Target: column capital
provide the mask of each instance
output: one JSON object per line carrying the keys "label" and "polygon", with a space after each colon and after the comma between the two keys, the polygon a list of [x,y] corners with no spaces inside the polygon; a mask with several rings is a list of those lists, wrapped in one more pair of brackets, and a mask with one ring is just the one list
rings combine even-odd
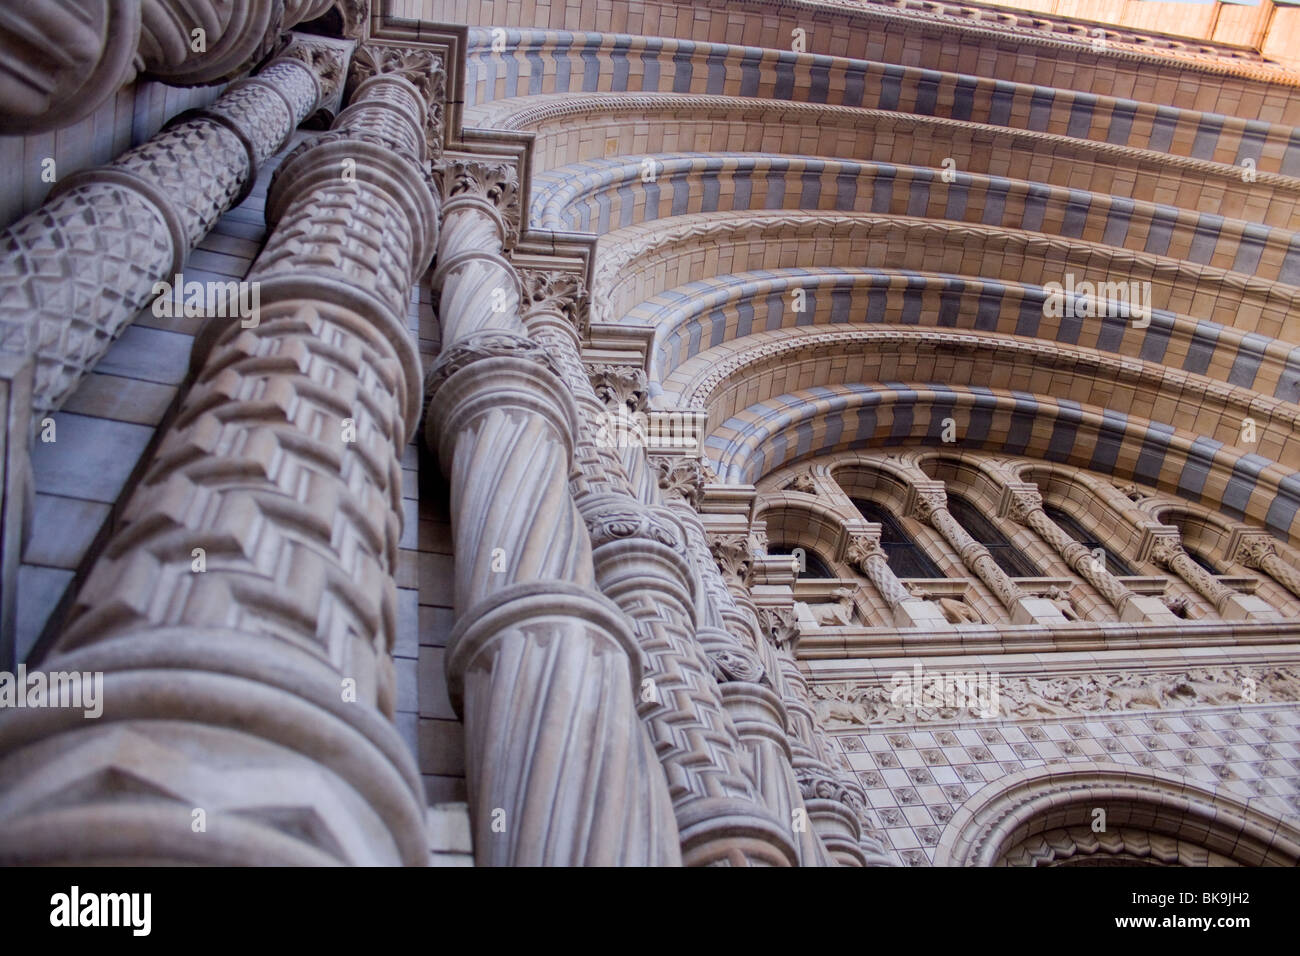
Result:
{"label": "column capital", "polygon": [[431,48],[408,44],[392,44],[372,40],[360,44],[353,56],[348,77],[347,95],[350,99],[361,85],[379,76],[395,76],[407,81],[415,88],[426,108],[424,130],[429,152],[434,155],[440,155],[443,145],[446,90],[446,75],[442,56]]}
{"label": "column capital", "polygon": [[729,587],[748,587],[752,577],[753,553],[748,532],[736,533],[708,534],[707,538],[711,554],[718,568]]}
{"label": "column capital", "polygon": [[913,487],[911,496],[910,511],[919,520],[930,523],[936,513],[947,508],[946,493],[941,484],[937,482],[932,486],[923,487],[919,485]]}
{"label": "column capital", "polygon": [[1004,489],[1002,504],[1002,515],[1021,525],[1027,525],[1031,514],[1043,510],[1044,502],[1041,494],[1035,485],[1024,483],[1008,483]]}
{"label": "column capital", "polygon": [[502,231],[502,244],[504,249],[511,250],[517,241],[522,221],[522,197],[518,171],[514,163],[504,159],[477,159],[458,157],[445,161],[441,167],[444,194],[450,203],[456,200],[477,200],[494,211]]}
{"label": "column capital", "polygon": [[589,309],[589,294],[582,276],[572,271],[540,269],[518,268],[523,288],[524,312],[553,311],[566,318],[578,336],[579,343],[587,337],[590,322]]}
{"label": "column capital", "polygon": [[875,558],[887,558],[881,544],[879,531],[872,533],[850,533],[844,553],[844,560],[850,564],[866,573],[868,562]]}
{"label": "column capital", "polygon": [[586,366],[596,397],[609,407],[625,406],[631,413],[644,412],[648,409],[648,384],[644,369],[630,365],[588,364]]}
{"label": "column capital", "polygon": [[698,456],[680,456],[654,455],[649,457],[649,464],[655,469],[659,488],[665,501],[671,503],[681,500],[693,510],[697,510],[702,496],[705,482],[705,467]]}
{"label": "column capital", "polygon": [[1232,561],[1254,570],[1262,570],[1262,565],[1265,558],[1277,553],[1272,536],[1265,532],[1241,533],[1237,538],[1232,555]]}

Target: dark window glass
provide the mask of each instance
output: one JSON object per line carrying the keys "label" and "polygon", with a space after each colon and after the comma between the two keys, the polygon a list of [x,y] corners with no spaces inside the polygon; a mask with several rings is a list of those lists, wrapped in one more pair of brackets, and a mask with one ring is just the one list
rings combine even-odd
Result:
{"label": "dark window glass", "polygon": [[[804,555],[804,570],[799,572],[799,577],[814,578],[832,578],[836,577],[825,560],[816,552],[807,548],[802,548]],[[794,548],[783,545],[770,545],[768,549],[769,555],[792,555]]]}
{"label": "dark window glass", "polygon": [[889,511],[871,502],[855,499],[853,503],[866,520],[881,524],[881,545],[886,554],[890,568],[899,578],[941,578],[946,576],[930,558],[905,532],[900,524]]}
{"label": "dark window glass", "polygon": [[987,517],[962,497],[949,494],[948,499],[948,510],[971,536],[987,548],[1001,569],[1011,577],[1033,577],[1042,575],[1028,560],[1001,532]]}
{"label": "dark window glass", "polygon": [[1090,550],[1101,548],[1105,555],[1105,570],[1116,576],[1132,576],[1136,572],[1117,554],[1091,534],[1072,516],[1050,505],[1044,505],[1044,510],[1048,516],[1070,536]]}

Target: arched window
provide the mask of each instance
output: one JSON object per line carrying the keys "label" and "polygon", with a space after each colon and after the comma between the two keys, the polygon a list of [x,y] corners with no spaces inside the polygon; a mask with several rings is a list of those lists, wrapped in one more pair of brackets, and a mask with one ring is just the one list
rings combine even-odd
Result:
{"label": "arched window", "polygon": [[987,548],[1001,569],[1011,577],[1040,577],[1040,573],[1029,561],[1001,532],[986,516],[965,499],[956,495],[948,494],[948,510],[972,537]]}
{"label": "arched window", "polygon": [[[798,576],[808,578],[836,578],[828,563],[814,550],[799,546],[798,550],[802,551],[803,558]],[[768,551],[769,555],[792,555],[797,548],[784,545],[769,545]]]}
{"label": "arched window", "polygon": [[1053,506],[1044,504],[1044,511],[1057,525],[1075,540],[1090,550],[1102,549],[1105,556],[1105,570],[1116,576],[1132,576],[1135,572],[1119,555],[1090,533],[1072,516]]}
{"label": "arched window", "polygon": [[930,558],[906,533],[898,521],[889,511],[869,501],[854,499],[853,503],[866,520],[881,524],[881,544],[891,569],[898,578],[941,578],[946,576]]}

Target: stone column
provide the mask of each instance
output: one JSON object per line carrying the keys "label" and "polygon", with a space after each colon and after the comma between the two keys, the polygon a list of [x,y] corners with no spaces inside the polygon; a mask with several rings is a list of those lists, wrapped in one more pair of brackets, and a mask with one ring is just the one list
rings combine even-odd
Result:
{"label": "stone column", "polygon": [[1176,623],[1178,619],[1158,598],[1138,595],[1107,571],[1104,566],[1088,548],[1076,541],[1045,512],[1041,495],[1036,487],[1028,483],[1007,484],[1009,497],[1003,513],[1012,520],[1030,528],[1052,547],[1066,564],[1104,597],[1126,622],[1146,621],[1160,623]]}
{"label": "stone column", "polygon": [[90,115],[137,75],[137,69],[172,85],[206,85],[239,76],[269,54],[283,31],[322,15],[335,0],[41,0],[25,4],[8,4],[0,16],[0,56],[6,67],[0,74],[0,135],[25,135],[64,127]]}
{"label": "stone column", "polygon": [[947,509],[945,492],[937,482],[930,486],[916,486],[913,490],[913,514],[937,530],[958,553],[965,566],[982,580],[1011,614],[1013,624],[1046,623],[1061,623],[1066,619],[1048,600],[1031,598],[1003,571],[986,547],[971,537]]}
{"label": "stone column", "polygon": [[274,231],[249,276],[261,287],[262,315],[256,328],[213,319],[195,355],[195,380],[123,515],[122,524],[95,564],[46,666],[51,671],[103,672],[103,717],[90,721],[69,710],[7,710],[0,715],[0,860],[6,863],[421,864],[427,860],[423,791],[410,752],[390,723],[396,691],[390,654],[396,623],[394,575],[401,527],[401,451],[414,431],[421,407],[419,358],[405,321],[412,283],[428,264],[437,234],[438,201],[429,178],[423,127],[437,58],[424,53],[423,69],[363,76],[373,57],[359,51],[356,91],[331,130],[287,156],[273,181],[266,212]]}
{"label": "stone column", "polygon": [[725,533],[709,535],[709,547],[731,599],[721,612],[731,632],[754,634],[762,663],[786,711],[793,773],[812,829],[833,861],[845,866],[887,865],[889,861],[878,841],[868,832],[865,794],[840,764],[837,753],[813,714],[807,687],[793,652],[799,634],[792,602],[787,607],[757,607],[750,593],[755,553],[749,534]]}
{"label": "stone column", "polygon": [[630,621],[644,661],[643,686],[638,708],[668,779],[685,864],[786,865],[797,861],[787,817],[778,815],[782,805],[766,805],[753,777],[751,765],[702,645],[697,640],[697,589],[683,516],[653,500],[641,500],[625,467],[629,451],[641,455],[640,471],[645,472],[644,453],[619,426],[605,427],[606,399],[624,425],[632,422],[622,412],[637,412],[645,394],[643,373],[604,368],[595,386],[580,360],[579,291],[564,273],[536,271],[526,273],[526,321],[532,338],[554,358],[575,398],[579,415],[578,471],[574,481],[575,500],[591,537],[596,580],[603,593],[617,604]]}
{"label": "stone column", "polygon": [[878,530],[851,534],[844,552],[844,559],[864,574],[871,582],[891,610],[896,625],[900,627],[923,627],[941,630],[950,630],[950,625],[940,609],[934,603],[914,597],[896,576],[888,564],[887,556],[881,545],[879,525],[870,525]]}
{"label": "stone column", "polygon": [[210,107],[165,129],[108,165],[65,178],[42,207],[0,232],[0,348],[37,361],[32,412],[36,419],[58,409],[141,309],[159,294],[159,283],[172,283],[189,252],[229,208],[241,201],[252,186],[259,165],[282,148],[295,127],[338,93],[350,44],[299,35],[261,74],[231,87]]}
{"label": "stone column", "polygon": [[[553,352],[529,338],[521,316],[521,279],[502,253],[516,238],[520,217],[518,175],[509,163],[459,158],[446,164],[444,221],[434,285],[438,295],[443,349],[429,373],[426,437],[449,477],[456,555],[455,601],[458,619],[449,645],[449,690],[465,722],[468,787],[479,864],[654,865],[681,862],[669,791],[682,784],[666,781],[636,707],[642,687],[641,652],[620,609],[597,591],[588,530],[571,497],[569,480],[580,419]],[[625,526],[611,519],[608,537],[619,538]]]}
{"label": "stone column", "polygon": [[1148,554],[1151,561],[1173,572],[1215,607],[1217,613],[1225,620],[1272,620],[1280,617],[1277,611],[1255,596],[1241,593],[1219,581],[1186,552],[1181,542],[1181,536],[1176,527],[1157,531],[1151,536]]}
{"label": "stone column", "polygon": [[1279,554],[1273,541],[1269,535],[1261,532],[1240,535],[1234,555],[1234,561],[1250,569],[1264,572],[1300,598],[1300,570]]}

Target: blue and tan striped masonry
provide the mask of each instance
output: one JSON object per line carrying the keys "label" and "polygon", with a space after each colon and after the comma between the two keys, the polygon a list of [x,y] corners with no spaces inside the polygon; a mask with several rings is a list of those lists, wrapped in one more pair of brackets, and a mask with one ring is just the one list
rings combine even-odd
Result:
{"label": "blue and tan striped masonry", "polygon": [[656,402],[663,407],[703,407],[711,423],[723,422],[749,406],[800,388],[892,381],[1015,389],[1177,423],[1188,428],[1191,413],[1198,433],[1264,456],[1290,468],[1300,468],[1300,406],[1263,397],[1247,387],[1227,386],[1155,363],[1112,356],[1089,349],[1000,334],[851,323],[830,328],[813,326],[759,332],[702,352],[669,378]]}
{"label": "blue and tan striped masonry", "polygon": [[1300,475],[1259,456],[1158,423],[1109,410],[1017,391],[896,383],[807,388],[758,403],[714,428],[704,444],[707,457],[723,481],[748,484],[788,462],[843,450],[940,443],[946,419],[954,419],[961,448],[989,450],[1064,463],[1151,485],[1240,518],[1253,520],[1294,543],[1300,535]]}
{"label": "blue and tan striped masonry", "polygon": [[[1012,335],[1080,347],[1175,368],[1290,402],[1300,402],[1300,346],[1248,334],[1205,320],[1194,320],[1157,309],[1145,329],[1119,316],[1093,317],[1043,316],[1044,291],[1041,286],[940,274],[865,269],[791,268],[715,276],[662,292],[626,314],[621,321],[657,330],[651,372],[669,392],[691,380],[699,364],[690,361],[708,350],[760,332],[799,327],[833,327],[851,323],[885,324]],[[795,312],[794,290],[802,290],[802,311]]]}
{"label": "blue and tan striped masonry", "polygon": [[[702,249],[710,251],[728,271],[747,271],[755,257],[759,265],[845,266],[896,271],[939,272],[975,279],[1043,285],[1052,282],[1083,281],[1136,282],[1153,309],[1234,327],[1237,331],[1300,344],[1300,289],[1171,258],[1122,250],[1096,243],[982,225],[854,213],[723,213],[665,219],[659,232],[612,232],[600,251],[618,272],[607,277],[605,264],[598,267],[596,290],[606,316],[619,317],[651,296],[694,279],[688,266]],[[637,251],[614,257],[619,244],[638,243]],[[836,240],[826,246],[808,239]]]}
{"label": "blue and tan striped masonry", "polygon": [[[746,153],[652,155],[627,159],[595,159],[543,173],[534,179],[531,219],[540,227],[603,234],[641,222],[695,213],[773,209],[876,213],[983,224],[1078,239],[1224,269],[1300,286],[1300,234],[1251,222],[1099,193],[990,176],[955,173],[925,167],[796,156],[771,156]],[[1294,204],[1299,192],[1285,197]]]}
{"label": "blue and tan striped masonry", "polygon": [[[504,98],[559,92],[652,91],[768,98],[906,112],[1045,132],[1229,164],[1252,158],[1259,170],[1300,176],[1300,132],[1287,125],[1054,88],[862,60],[742,46],[615,34],[506,30],[505,52],[491,52],[491,31],[473,29],[467,63],[466,104],[470,106]],[[1266,102],[1261,113],[1274,109]]]}
{"label": "blue and tan striped masonry", "polygon": [[680,96],[672,94],[556,93],[501,101],[473,112],[473,124],[487,128],[531,131],[535,135],[532,154],[534,174],[594,159],[621,156],[639,161],[647,154],[746,152],[756,154],[837,158],[910,167],[954,170],[1157,203],[1284,228],[1295,225],[1300,179],[1262,172],[1252,179],[1242,168],[1044,133],[976,125],[956,120],[833,106],[719,96]]}

